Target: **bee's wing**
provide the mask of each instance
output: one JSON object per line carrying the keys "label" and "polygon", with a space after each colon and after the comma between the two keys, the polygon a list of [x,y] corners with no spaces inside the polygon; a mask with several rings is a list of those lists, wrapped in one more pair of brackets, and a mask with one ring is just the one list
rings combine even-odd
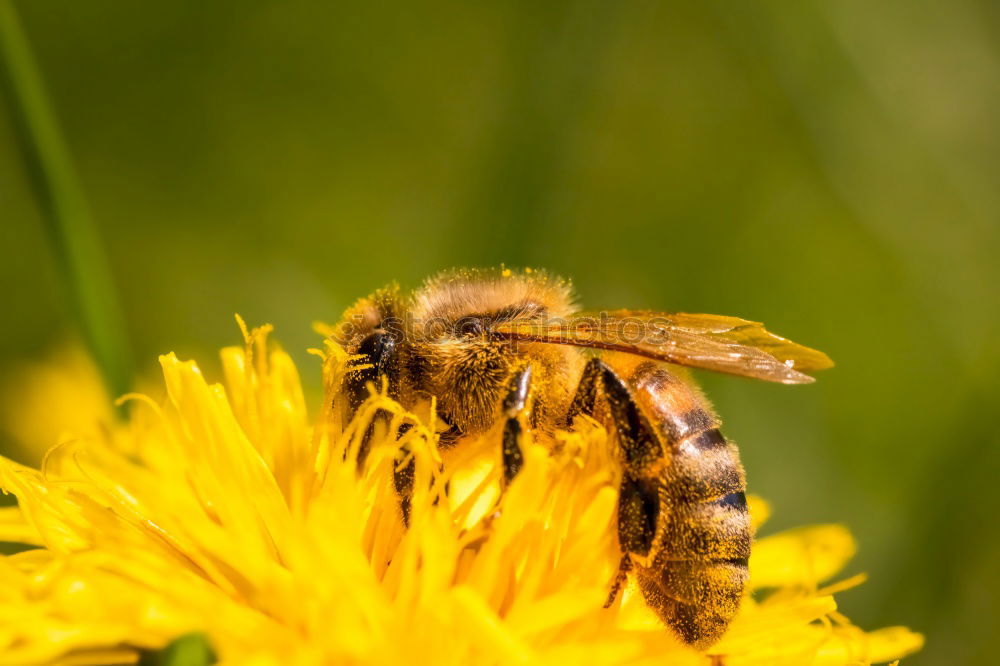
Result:
{"label": "bee's wing", "polygon": [[493,331],[501,336],[513,339],[572,345],[625,352],[671,363],[788,384],[809,383],[815,378],[803,373],[832,367],[833,363],[824,353],[795,343],[767,331],[762,324],[734,317],[714,315],[621,310],[608,312],[579,313],[567,319],[525,321],[512,320],[494,325]]}

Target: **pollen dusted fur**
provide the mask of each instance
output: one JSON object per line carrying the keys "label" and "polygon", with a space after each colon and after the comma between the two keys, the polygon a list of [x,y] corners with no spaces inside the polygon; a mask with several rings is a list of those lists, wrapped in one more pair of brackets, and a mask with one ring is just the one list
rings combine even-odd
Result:
{"label": "pollen dusted fur", "polygon": [[[493,323],[546,317],[567,317],[575,311],[569,284],[538,271],[527,274],[467,270],[444,273],[431,279],[408,299],[393,285],[357,302],[343,317],[334,339],[343,340],[350,353],[365,353],[364,345],[378,336],[394,356],[388,376],[391,394],[411,406],[418,400],[436,397],[438,415],[454,429],[453,434],[471,435],[485,432],[497,418],[510,376],[516,367],[532,366],[532,423],[550,431],[559,416],[564,415],[571,397],[572,378],[578,375],[583,363],[577,350],[543,343],[496,344],[484,328]],[[349,378],[348,392],[365,395],[364,381],[374,379],[378,373]]]}
{"label": "pollen dusted fur", "polygon": [[[771,334],[752,322],[708,316],[618,312],[592,321],[576,309],[568,283],[543,272],[457,270],[434,277],[408,297],[392,286],[360,301],[346,313],[334,336],[363,361],[363,369],[344,378],[342,404],[358,406],[371,389],[385,383],[391,396],[412,410],[420,400],[435,397],[437,413],[446,426],[441,445],[450,448],[502,426],[499,449],[506,484],[514,481],[523,463],[522,441],[528,428],[536,441],[554,443],[553,433],[581,414],[598,419],[616,438],[616,459],[623,472],[618,497],[617,529],[622,558],[618,578],[611,584],[608,604],[613,603],[628,572],[634,576],[647,603],[684,642],[704,648],[719,640],[738,610],[748,578],[751,532],[744,475],[736,447],[722,438],[718,420],[698,389],[663,358],[719,369],[710,363],[726,363],[740,373],[793,384],[810,379],[777,354],[783,351],[814,362],[806,368],[822,369],[824,356]],[[403,465],[397,477],[403,521],[408,523],[413,471]],[[629,323],[647,335],[637,343],[615,335],[611,325]],[[359,460],[368,454],[368,443],[363,443]],[[599,340],[589,332],[601,326]]]}

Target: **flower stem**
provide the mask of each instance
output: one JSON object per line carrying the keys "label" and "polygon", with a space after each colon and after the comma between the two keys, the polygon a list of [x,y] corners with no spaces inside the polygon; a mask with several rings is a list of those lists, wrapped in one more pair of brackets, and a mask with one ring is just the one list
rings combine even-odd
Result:
{"label": "flower stem", "polygon": [[11,111],[16,135],[42,215],[49,240],[56,256],[77,322],[111,392],[117,395],[128,390],[131,378],[131,359],[121,310],[103,249],[70,157],[19,18],[11,0],[0,0],[0,82]]}

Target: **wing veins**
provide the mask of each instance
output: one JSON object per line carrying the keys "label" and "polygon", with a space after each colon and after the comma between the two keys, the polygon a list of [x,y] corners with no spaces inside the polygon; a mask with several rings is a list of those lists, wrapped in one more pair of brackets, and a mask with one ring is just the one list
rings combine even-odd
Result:
{"label": "wing veins", "polygon": [[[821,352],[795,343],[769,332],[762,324],[733,317],[668,313],[616,311],[596,314],[580,313],[569,320],[553,324],[535,321],[517,321],[505,322],[494,328],[493,333],[507,339],[567,345],[622,352],[684,366],[700,368],[788,384],[811,383],[815,379],[799,370],[818,370],[832,366],[832,362]],[[634,342],[622,338],[629,325],[639,337]]]}

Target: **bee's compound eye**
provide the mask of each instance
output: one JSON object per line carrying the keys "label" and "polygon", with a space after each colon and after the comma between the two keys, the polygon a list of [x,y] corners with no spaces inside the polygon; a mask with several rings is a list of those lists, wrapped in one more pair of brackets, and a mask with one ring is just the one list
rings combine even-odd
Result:
{"label": "bee's compound eye", "polygon": [[481,336],[485,330],[485,326],[482,320],[477,317],[467,317],[457,321],[456,330],[460,336],[468,337]]}

